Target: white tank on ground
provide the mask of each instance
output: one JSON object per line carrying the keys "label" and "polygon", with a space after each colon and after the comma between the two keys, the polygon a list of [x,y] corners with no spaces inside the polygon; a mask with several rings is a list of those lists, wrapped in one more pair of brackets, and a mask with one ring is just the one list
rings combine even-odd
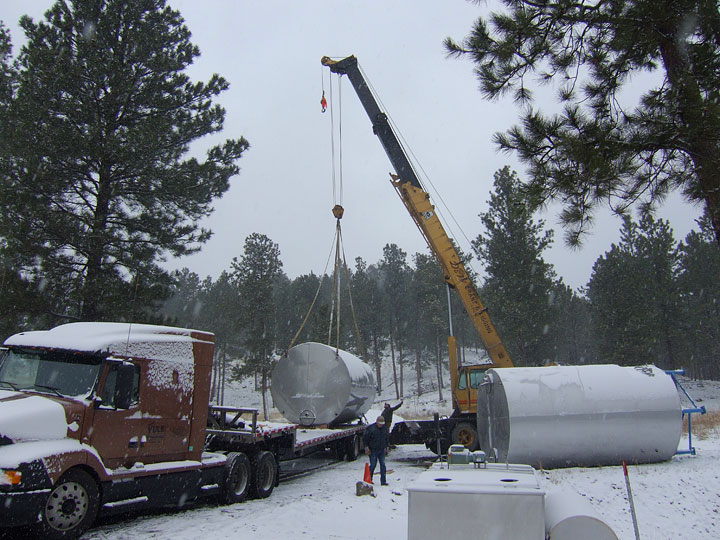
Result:
{"label": "white tank on ground", "polygon": [[595,510],[587,499],[575,492],[554,490],[546,493],[545,498],[545,519],[546,535],[548,540],[618,540],[617,535]]}
{"label": "white tank on ground", "polygon": [[280,359],[272,373],[271,391],[274,405],[288,421],[307,426],[347,423],[361,417],[372,407],[376,394],[376,387],[371,367],[359,358],[346,351],[315,342],[308,342],[294,346]]}
{"label": "white tank on ground", "polygon": [[477,423],[481,448],[491,457],[495,453],[499,462],[524,463],[540,468],[613,465],[621,464],[623,460],[629,463],[648,463],[668,460],[676,453],[682,430],[682,416],[680,398],[673,379],[655,366],[623,367],[615,365],[588,365],[521,368],[500,368],[488,370],[479,389]]}

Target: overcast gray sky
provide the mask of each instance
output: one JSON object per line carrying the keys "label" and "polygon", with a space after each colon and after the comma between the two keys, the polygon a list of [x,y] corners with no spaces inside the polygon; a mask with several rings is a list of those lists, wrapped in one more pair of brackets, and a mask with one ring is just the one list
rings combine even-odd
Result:
{"label": "overcast gray sky", "polygon": [[[519,111],[511,101],[488,102],[482,98],[470,62],[446,59],[442,45],[444,37],[464,38],[485,7],[463,0],[206,0],[168,0],[183,15],[201,54],[189,73],[193,79],[206,81],[215,72],[227,78],[231,88],[217,100],[227,109],[225,131],[218,138],[204,140],[194,149],[199,152],[222,139],[244,136],[252,146],[239,163],[242,171],[231,182],[232,188],[216,203],[214,215],[203,224],[215,233],[199,254],[167,263],[168,268],[188,267],[202,277],[217,277],[242,250],[245,237],[254,232],[263,233],[279,245],[285,272],[292,278],[302,274],[324,272],[335,233],[330,114],[319,111],[323,82],[329,98],[329,70],[320,65],[322,55],[341,58],[353,53],[442,200],[431,190],[434,203],[449,222],[449,231],[463,249],[469,251],[468,241],[483,231],[478,214],[486,210],[495,171],[508,164],[524,178],[524,168],[514,156],[499,153],[491,141],[492,134],[516,124]],[[410,255],[427,247],[389,182],[390,164],[346,77],[342,85],[343,236],[348,265],[359,255],[369,263],[380,261],[384,244],[395,243]],[[573,251],[564,246],[561,230],[556,231],[554,247],[545,256],[568,285],[576,288],[587,284],[594,261],[619,239],[620,220],[605,211],[597,214],[597,224],[582,249]],[[38,20],[53,3],[49,0],[0,1],[0,18],[12,32],[15,55],[24,39],[16,23],[23,13]],[[683,239],[701,211],[672,196],[659,214],[670,221],[677,239]],[[552,208],[535,219],[544,219],[549,227],[557,227],[557,210]],[[473,261],[473,268],[482,274],[482,261]],[[336,108],[340,93],[334,86]]]}

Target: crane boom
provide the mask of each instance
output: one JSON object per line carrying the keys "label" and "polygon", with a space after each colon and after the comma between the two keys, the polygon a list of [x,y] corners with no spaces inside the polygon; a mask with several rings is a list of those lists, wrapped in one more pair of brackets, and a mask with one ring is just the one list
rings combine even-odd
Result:
{"label": "crane boom", "polygon": [[[454,245],[440,221],[430,200],[429,194],[424,190],[418,177],[408,158],[403,146],[391,126],[387,116],[380,108],[363,75],[360,70],[355,55],[338,61],[323,56],[321,63],[335,73],[347,75],[372,123],[373,131],[378,137],[396,173],[391,175],[393,185],[442,269],[445,280],[449,285],[457,290],[465,309],[481,337],[493,365],[487,367],[509,367],[513,365],[506,349],[500,338]],[[450,348],[451,367],[450,371],[454,389],[457,379],[457,361],[454,349],[454,339],[451,335]]]}

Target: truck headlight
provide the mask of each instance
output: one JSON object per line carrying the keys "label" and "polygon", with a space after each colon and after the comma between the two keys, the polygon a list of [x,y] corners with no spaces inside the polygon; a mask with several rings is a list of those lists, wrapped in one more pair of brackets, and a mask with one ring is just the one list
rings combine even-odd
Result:
{"label": "truck headlight", "polygon": [[0,484],[11,485],[19,485],[22,480],[22,472],[17,470],[10,470],[0,469]]}

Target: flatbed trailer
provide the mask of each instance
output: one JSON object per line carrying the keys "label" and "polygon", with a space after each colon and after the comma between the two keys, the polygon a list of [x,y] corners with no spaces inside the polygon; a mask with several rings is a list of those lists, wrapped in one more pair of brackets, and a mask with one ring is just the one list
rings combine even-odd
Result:
{"label": "flatbed trailer", "polygon": [[351,461],[357,458],[362,448],[362,438],[366,425],[360,421],[354,424],[341,425],[330,428],[318,427],[314,428],[306,427],[295,424],[258,421],[259,410],[250,408],[240,408],[225,406],[210,406],[209,411],[206,441],[206,450],[223,452],[248,450],[261,446],[275,455],[279,464],[285,461],[307,456],[320,451],[330,450],[338,460],[346,459]]}

